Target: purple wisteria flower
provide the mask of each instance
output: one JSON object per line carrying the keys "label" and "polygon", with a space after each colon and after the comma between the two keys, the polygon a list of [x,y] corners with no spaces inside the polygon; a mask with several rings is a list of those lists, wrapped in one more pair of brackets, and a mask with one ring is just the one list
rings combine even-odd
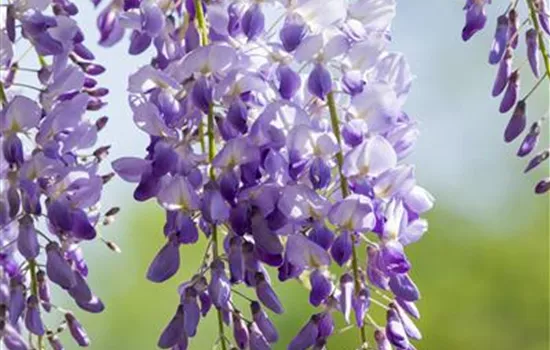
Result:
{"label": "purple wisteria flower", "polygon": [[[98,134],[109,119],[105,116],[95,117],[93,113],[102,109],[108,89],[97,86],[96,77],[106,69],[94,61],[94,55],[86,46],[84,35],[73,17],[79,11],[74,2],[41,0],[33,1],[14,0],[2,6],[5,22],[0,33],[0,106],[0,198],[0,287],[2,291],[0,337],[6,349],[46,349],[46,338],[53,349],[63,349],[59,336],[66,328],[79,346],[88,346],[91,342],[74,314],[58,307],[51,297],[51,289],[60,289],[70,296],[78,308],[93,313],[103,312],[104,306],[100,298],[93,293],[87,281],[88,269],[80,244],[98,238],[97,227],[112,222],[118,208],[113,208],[102,214],[100,208],[100,199],[103,188],[114,174],[100,174],[99,166],[108,154],[109,146],[96,146]],[[26,53],[18,52],[23,41],[35,54],[37,67],[23,67],[20,61]],[[61,313],[62,323],[45,322],[45,313]],[[116,244],[102,239],[111,249],[116,250]],[[31,83],[34,74],[36,79]]]}
{"label": "purple wisteria flower", "polygon": [[[310,288],[309,301],[317,310],[289,344],[288,349],[324,348],[335,330],[335,319],[340,313],[348,323],[355,314],[354,324],[360,329],[358,345],[367,346],[367,326],[380,344],[410,345],[409,339],[421,338],[406,312],[417,318],[419,314],[414,304],[421,294],[409,275],[412,265],[406,255],[406,247],[420,239],[427,229],[427,222],[419,216],[433,207],[434,198],[416,183],[413,166],[405,162],[419,134],[415,120],[403,111],[413,77],[404,55],[389,50],[390,30],[396,7],[394,0],[271,1],[114,1],[109,2],[99,15],[100,44],[108,47],[119,41],[127,29],[130,33],[129,54],[149,55],[151,61],[131,75],[128,82],[129,101],[136,126],[150,137],[143,157],[130,156],[113,161],[114,171],[125,180],[136,184],[134,198],[138,201],[156,200],[166,213],[164,230],[146,276],[157,283],[174,277],[180,268],[180,246],[206,240],[207,250],[194,275],[179,286],[180,301],[159,339],[159,348],[186,349],[207,313],[215,313],[219,324],[216,342],[225,350],[232,348],[268,349],[280,339],[270,317],[285,312],[283,301],[278,297],[275,278],[282,282],[300,279]],[[386,328],[371,320],[370,307],[382,307],[389,315]],[[471,2],[471,17],[484,15],[483,2]],[[250,303],[250,310],[240,310],[234,298],[243,298]],[[329,271],[336,263],[344,269],[339,276]],[[499,38],[496,55],[506,55]],[[17,160],[17,147],[11,147],[8,155]],[[361,261],[359,251],[367,251],[368,260]],[[64,276],[58,276],[63,283],[73,283]],[[228,327],[232,328],[233,340],[228,339]]]}
{"label": "purple wisteria flower", "polygon": [[[498,16],[494,39],[489,54],[489,63],[498,66],[492,92],[493,97],[503,96],[499,107],[499,113],[513,112],[504,132],[504,139],[507,143],[515,140],[526,130],[527,122],[527,102],[537,90],[546,89],[550,86],[550,55],[548,49],[550,34],[549,22],[550,14],[547,0],[527,0],[523,1],[511,1],[506,11]],[[469,40],[474,34],[483,29],[487,21],[485,7],[492,2],[488,0],[467,0],[464,10],[466,11],[466,23],[462,33],[463,41]],[[535,148],[538,142],[540,131],[549,119],[545,116],[541,117],[532,124],[520,145],[517,152],[517,156],[524,157],[530,154]],[[520,77],[525,74],[532,74],[537,80],[530,90],[521,98],[520,93]],[[522,64],[523,59],[516,58],[518,43],[522,38],[525,42],[525,54],[528,65]],[[547,158],[537,155],[529,161],[526,172],[536,167]],[[535,187],[535,193],[540,194],[547,193],[549,188],[545,180],[541,180]],[[525,72],[527,66],[531,73]],[[521,16],[522,12],[524,15],[523,22]]]}

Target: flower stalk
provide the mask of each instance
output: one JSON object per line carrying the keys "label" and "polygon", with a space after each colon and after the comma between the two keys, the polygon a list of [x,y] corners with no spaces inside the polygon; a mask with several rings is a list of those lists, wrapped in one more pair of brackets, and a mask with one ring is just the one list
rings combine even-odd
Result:
{"label": "flower stalk", "polygon": [[[31,259],[32,260],[28,260],[29,271],[31,279],[31,294],[37,298],[38,298],[38,290],[37,269],[37,264],[35,260]],[[39,335],[38,334],[37,347],[38,345],[38,350],[40,350],[44,349],[43,344],[43,336]]]}
{"label": "flower stalk", "polygon": [[[64,348],[57,336],[61,329],[54,335],[46,332],[57,327],[44,320],[42,310],[49,311],[53,306],[51,298],[51,285],[55,284],[68,293],[80,309],[97,314],[104,310],[104,303],[92,291],[87,280],[88,268],[80,247],[81,242],[103,238],[97,231],[98,225],[106,225],[99,215],[89,215],[98,211],[103,185],[113,176],[99,173],[99,163],[106,158],[109,146],[95,145],[98,133],[106,126],[108,116],[96,119],[85,112],[98,111],[106,104],[102,98],[108,95],[109,89],[99,85],[98,78],[105,70],[95,59],[74,16],[78,13],[77,4],[67,1],[62,3],[16,1],[6,5],[4,26],[0,31],[3,53],[0,62],[0,104],[2,108],[2,121],[0,139],[3,145],[0,175],[0,195],[3,208],[0,218],[0,239],[4,242],[17,242],[16,247],[2,247],[3,261],[0,267],[0,286],[10,289],[10,310],[17,304],[18,313],[10,312],[10,319],[2,329],[3,343],[7,347],[44,349],[46,336],[53,349]],[[85,331],[71,311],[67,330],[78,345],[88,346],[90,341]],[[20,68],[18,62],[34,52],[40,68]],[[19,69],[30,72],[35,79],[31,83],[22,82],[16,73]],[[30,165],[43,161],[47,162],[49,171],[37,166],[31,173],[24,170]],[[28,49],[19,54],[18,49],[25,47],[28,43]],[[40,244],[40,235],[48,242],[44,245]],[[44,233],[39,230],[47,222],[47,229]],[[94,147],[93,156],[84,156]]]}
{"label": "flower stalk", "polygon": [[4,85],[1,81],[0,83],[0,105],[4,107],[7,101],[7,100],[4,88]]}
{"label": "flower stalk", "polygon": [[[519,0],[514,0],[506,11],[498,17],[497,25],[489,55],[489,63],[498,66],[493,86],[492,97],[503,95],[498,112],[503,113],[513,112],[504,131],[504,141],[508,143],[513,142],[526,131],[516,155],[520,157],[524,157],[532,153],[539,142],[540,134],[539,130],[544,118],[540,118],[532,123],[531,128],[527,128],[527,99],[545,82],[550,82],[550,58],[547,45],[550,32],[550,13],[547,0],[525,0],[527,11],[523,16],[524,20],[520,26],[520,11],[517,7]],[[467,1],[464,9],[466,13],[466,21],[463,31],[463,40],[467,41],[476,33],[483,29],[487,21],[485,7],[491,3],[489,0],[477,1]],[[521,100],[518,100],[520,92],[520,75],[529,74],[523,69],[523,63],[513,70],[512,66],[513,60],[517,51],[520,32],[525,36],[526,60],[530,67],[531,72],[537,80]],[[550,191],[548,179],[543,179],[533,187],[536,194],[543,194]],[[539,165],[543,161],[535,154],[527,166],[529,170]],[[540,56],[542,56],[543,66],[541,70]],[[525,24],[529,24],[528,28],[523,28]]]}
{"label": "flower stalk", "polygon": [[[336,158],[340,180],[341,193],[343,198],[347,197],[349,194],[349,186],[347,180],[342,171],[344,155],[343,154],[339,120],[333,90],[327,94],[327,100],[330,116],[332,129],[338,144],[339,149],[336,154]],[[357,237],[353,234],[352,239],[352,269],[354,281],[354,290],[357,294],[361,287],[358,261],[358,257],[356,245],[357,241]],[[362,346],[362,347],[367,348],[367,342],[365,324],[359,328]]]}
{"label": "flower stalk", "polygon": [[[207,120],[208,153],[208,160],[210,165],[209,172],[210,178],[214,183],[215,177],[214,168],[212,164],[216,151],[214,128],[214,114],[213,105],[211,102],[208,107]],[[194,0],[194,3],[198,28],[201,38],[201,46],[208,46],[208,31],[201,0]],[[217,308],[218,335],[222,350],[227,350],[226,339],[224,332],[223,316],[220,308]],[[219,258],[218,237],[218,230],[216,225],[212,223],[212,250],[213,260],[215,261]],[[202,130],[202,122],[199,126],[199,130]]]}

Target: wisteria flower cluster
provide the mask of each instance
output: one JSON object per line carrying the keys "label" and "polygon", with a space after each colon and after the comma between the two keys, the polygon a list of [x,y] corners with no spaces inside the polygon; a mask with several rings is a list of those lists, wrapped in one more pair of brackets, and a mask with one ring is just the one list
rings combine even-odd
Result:
{"label": "wisteria flower cluster", "polygon": [[[508,143],[514,141],[527,129],[518,149],[517,156],[524,157],[532,154],[538,143],[541,131],[548,119],[548,113],[535,121],[527,128],[527,101],[539,87],[550,88],[550,56],[547,48],[550,36],[550,10],[545,0],[525,0],[525,8],[521,8],[520,0],[513,0],[505,11],[498,17],[493,41],[489,54],[489,64],[498,66],[492,92],[493,97],[503,96],[499,107],[499,113],[513,112],[504,132],[504,140]],[[492,0],[467,0],[464,10],[466,11],[466,23],[462,32],[463,41],[468,41],[473,35],[484,28],[487,21],[486,7]],[[534,86],[520,99],[520,74],[528,74],[523,71],[530,68],[531,73],[538,79]],[[549,158],[550,154],[549,145],[545,145],[545,149],[534,155],[528,163],[524,171],[526,173],[532,170]],[[524,38],[524,49],[529,68],[525,68],[521,60],[515,59],[516,66],[514,60],[520,40]],[[550,177],[546,177],[538,182],[535,187],[535,192],[539,194],[550,192]]]}
{"label": "wisteria flower cluster", "polygon": [[[421,295],[409,274],[412,265],[405,255],[405,247],[419,240],[427,229],[427,222],[419,216],[433,207],[433,197],[415,182],[414,166],[405,162],[419,134],[415,120],[402,111],[413,79],[404,55],[389,50],[391,22],[395,14],[395,0],[205,1],[163,1],[115,0],[105,6],[97,19],[101,45],[109,47],[120,41],[125,31],[130,33],[129,55],[152,55],[150,63],[129,77],[128,93],[135,124],[151,138],[144,157],[123,157],[113,162],[114,171],[123,179],[137,184],[133,197],[138,201],[156,200],[165,211],[164,242],[149,267],[146,278],[158,284],[175,276],[181,264],[180,247],[207,239],[207,249],[195,275],[181,284],[175,313],[160,336],[158,346],[164,349],[187,349],[191,338],[195,336],[201,319],[213,311],[219,321],[217,342],[222,349],[270,349],[279,339],[269,313],[284,314],[284,307],[276,293],[274,279],[284,282],[300,279],[310,288],[309,303],[318,308],[288,346],[291,350],[324,348],[335,329],[334,316],[339,313],[359,330],[358,348],[369,348],[372,333],[372,346],[381,349],[415,349],[410,341],[422,338],[412,319],[420,316],[415,304]],[[374,320],[369,308],[380,307],[387,313],[386,320]],[[240,309],[232,300],[239,297],[250,303],[250,309]],[[332,263],[343,267],[343,272],[335,276],[329,269]],[[226,334],[226,327],[232,327],[233,341]],[[270,275],[271,269],[277,269],[277,277]]]}
{"label": "wisteria flower cluster", "polygon": [[[0,141],[2,148],[0,155],[0,337],[7,350],[44,349],[48,341],[52,349],[64,349],[58,335],[68,329],[78,346],[88,346],[90,341],[84,329],[72,311],[62,308],[50,299],[52,286],[66,292],[80,309],[99,314],[104,308],[101,299],[94,294],[87,283],[88,268],[80,246],[83,242],[100,239],[115,251],[116,245],[99,237],[97,227],[112,221],[118,209],[114,208],[102,214],[99,203],[103,187],[114,174],[99,174],[99,164],[108,154],[108,146],[95,148],[98,133],[107,123],[108,117],[93,118],[88,112],[99,111],[105,104],[102,99],[109,91],[99,86],[95,77],[105,71],[102,66],[94,62],[94,54],[86,47],[84,34],[73,17],[78,11],[76,4],[66,0],[14,0],[1,7],[3,23],[0,33],[0,66],[1,70],[0,91]],[[48,326],[43,320],[45,313],[53,313],[51,320],[58,320]],[[34,65],[22,59],[35,55]]]}

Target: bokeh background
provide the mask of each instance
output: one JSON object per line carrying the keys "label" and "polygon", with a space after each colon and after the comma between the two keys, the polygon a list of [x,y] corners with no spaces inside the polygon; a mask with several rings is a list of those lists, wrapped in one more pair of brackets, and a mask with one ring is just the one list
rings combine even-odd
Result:
{"label": "bokeh background", "polygon": [[[399,1],[393,32],[394,48],[405,53],[417,78],[407,105],[407,112],[420,120],[422,134],[411,161],[416,164],[419,181],[435,195],[438,204],[429,215],[430,229],[422,241],[408,248],[414,266],[412,275],[422,292],[420,327],[425,338],[417,344],[419,349],[453,349],[548,350],[549,343],[549,196],[535,196],[532,189],[538,179],[549,175],[548,163],[528,176],[521,174],[526,162],[514,156],[518,144],[504,145],[501,135],[509,116],[497,113],[498,102],[489,96],[495,69],[486,63],[496,15],[505,9],[507,2],[494,2],[489,11],[492,17],[486,30],[466,44],[461,41],[460,34],[463,23],[462,0]],[[79,315],[91,336],[93,350],[128,349],[144,350],[155,349],[159,334],[174,312],[178,301],[176,286],[192,274],[205,246],[186,247],[182,252],[183,267],[178,275],[162,285],[153,284],[145,280],[146,267],[163,243],[162,227],[164,216],[154,203],[138,204],[132,201],[132,186],[118,179],[111,182],[103,202],[105,208],[117,205],[123,209],[116,222],[102,233],[119,243],[123,254],[114,254],[97,242],[84,246],[91,268],[91,283],[108,307],[102,315]],[[110,118],[110,124],[102,136],[104,141],[114,143],[110,159],[126,155],[141,155],[148,139],[133,126],[125,92],[128,74],[147,62],[146,57],[132,58],[126,55],[127,41],[109,50],[93,47],[99,61],[109,69],[101,81],[112,90],[106,111]],[[283,336],[277,350],[284,347],[313,311],[307,303],[307,291],[297,282],[275,284],[287,311],[285,315],[272,317]],[[549,109],[550,91],[541,89],[530,99],[528,110],[532,121],[541,116]],[[201,327],[197,336],[191,343],[191,349],[211,349],[213,344],[214,318],[209,318]],[[97,38],[94,21],[97,13],[87,1],[81,1],[79,18],[89,36]],[[359,335],[354,329],[334,337],[328,349],[354,349]],[[521,83],[526,92],[534,82],[525,76]],[[546,129],[542,143],[548,145],[548,133]]]}

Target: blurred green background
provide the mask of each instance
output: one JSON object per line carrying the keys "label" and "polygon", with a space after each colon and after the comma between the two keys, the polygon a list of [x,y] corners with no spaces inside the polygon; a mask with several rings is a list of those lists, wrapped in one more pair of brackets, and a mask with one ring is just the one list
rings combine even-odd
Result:
{"label": "blurred green background", "polygon": [[[511,350],[549,350],[550,314],[549,295],[549,197],[531,194],[534,183],[549,173],[548,163],[527,177],[521,174],[525,161],[514,157],[516,145],[504,145],[501,135],[509,117],[497,113],[499,101],[488,98],[495,70],[485,63],[497,14],[503,11],[508,2],[495,2],[489,9],[490,19],[486,30],[465,45],[459,38],[463,22],[462,1],[426,0],[399,2],[393,33],[395,49],[405,53],[417,78],[407,105],[407,112],[419,119],[422,134],[411,162],[416,163],[419,182],[437,197],[436,208],[426,216],[431,226],[424,239],[408,248],[413,265],[412,276],[423,294],[419,306],[422,316],[418,324],[425,338],[416,344],[418,349],[441,350],[488,349]],[[91,284],[107,305],[106,311],[99,316],[77,312],[91,336],[93,350],[129,349],[144,350],[155,349],[158,336],[173,314],[178,302],[176,287],[194,273],[204,248],[204,243],[182,249],[182,270],[167,283],[159,285],[146,281],[145,274],[149,263],[163,243],[162,230],[164,216],[155,203],[137,204],[132,201],[132,186],[117,179],[109,187],[103,202],[105,207],[118,205],[124,208],[117,221],[102,234],[118,242],[123,251],[119,255],[109,252],[100,242],[84,246],[90,264]],[[126,155],[141,156],[148,139],[133,126],[125,95],[127,74],[146,62],[143,56],[122,61],[113,58],[126,57],[127,41],[109,50],[93,47],[99,61],[107,66],[109,74],[101,78],[112,91],[107,113],[112,119],[102,136],[106,143],[118,138],[112,150],[111,159]],[[276,349],[282,349],[314,311],[307,303],[307,291],[297,281],[275,285],[287,311],[283,316],[272,316],[283,337]],[[201,326],[190,346],[192,350],[211,349],[215,332],[214,321],[211,316]],[[549,108],[550,90],[540,89],[530,100],[528,109],[531,121],[543,115]],[[332,338],[329,349],[353,349],[358,342],[358,331],[351,330]],[[84,0],[79,18],[92,38],[97,38],[91,4]],[[525,74],[522,81],[523,90],[528,90],[534,81]],[[546,129],[541,143],[548,145],[548,133]],[[72,341],[66,340],[67,349],[74,349]],[[376,316],[381,310],[376,306],[371,306]]]}

